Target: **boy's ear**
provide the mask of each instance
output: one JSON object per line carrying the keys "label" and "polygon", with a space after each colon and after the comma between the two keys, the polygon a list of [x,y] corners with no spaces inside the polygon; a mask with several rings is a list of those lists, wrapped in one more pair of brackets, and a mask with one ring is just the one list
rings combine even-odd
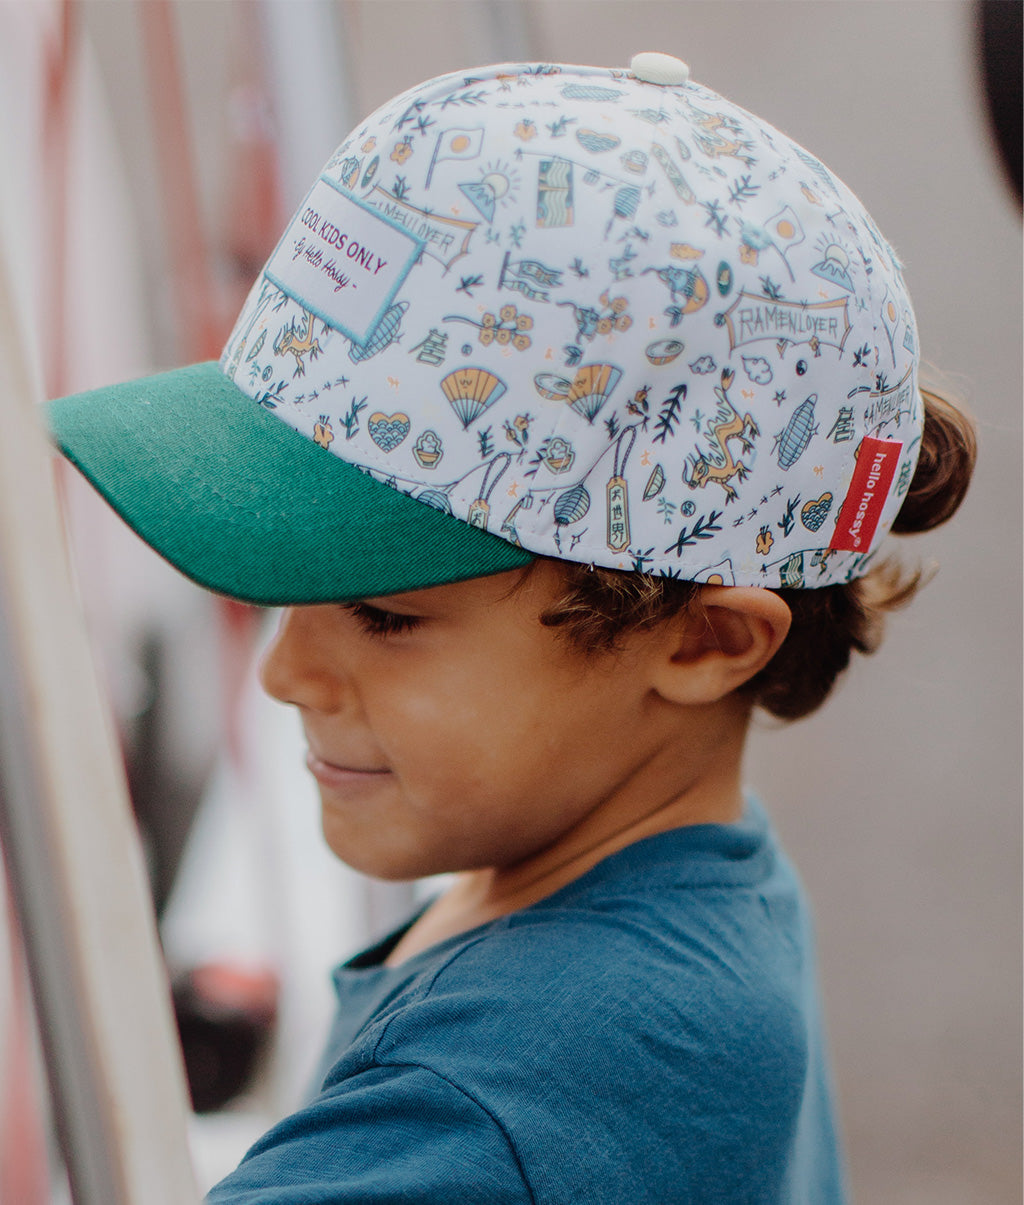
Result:
{"label": "boy's ear", "polygon": [[768,589],[749,587],[704,586],[693,604],[666,627],[667,643],[656,669],[655,688],[667,701],[690,705],[716,702],[739,688],[767,664],[781,645],[789,630],[791,619],[790,608],[779,595]]}

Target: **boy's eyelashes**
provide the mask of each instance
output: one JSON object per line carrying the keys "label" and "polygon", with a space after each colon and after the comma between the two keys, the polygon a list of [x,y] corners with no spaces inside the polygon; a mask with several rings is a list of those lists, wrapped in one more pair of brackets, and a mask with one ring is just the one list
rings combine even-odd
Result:
{"label": "boy's eyelashes", "polygon": [[383,637],[411,630],[417,627],[423,622],[422,617],[384,610],[360,601],[342,604],[344,609],[353,615],[366,633],[375,636]]}

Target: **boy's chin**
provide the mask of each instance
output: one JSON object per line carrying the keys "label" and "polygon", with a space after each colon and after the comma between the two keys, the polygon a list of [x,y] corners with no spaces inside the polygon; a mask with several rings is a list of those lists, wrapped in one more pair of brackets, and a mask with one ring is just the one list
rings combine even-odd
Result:
{"label": "boy's chin", "polygon": [[403,850],[394,842],[388,842],[385,834],[363,842],[345,827],[339,824],[325,811],[322,815],[322,832],[329,849],[338,859],[357,872],[383,881],[406,882],[448,871],[452,869],[440,855],[432,856],[424,852]]}

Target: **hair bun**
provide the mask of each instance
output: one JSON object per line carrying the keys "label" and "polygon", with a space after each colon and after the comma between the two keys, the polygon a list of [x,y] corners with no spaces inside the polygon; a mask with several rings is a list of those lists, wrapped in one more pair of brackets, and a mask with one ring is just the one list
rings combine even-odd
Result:
{"label": "hair bun", "polygon": [[950,402],[936,394],[922,389],[921,394],[926,408],[921,450],[915,472],[905,499],[891,529],[894,534],[911,534],[931,530],[951,518],[965,497],[973,473],[977,452],[977,440],[973,421]]}

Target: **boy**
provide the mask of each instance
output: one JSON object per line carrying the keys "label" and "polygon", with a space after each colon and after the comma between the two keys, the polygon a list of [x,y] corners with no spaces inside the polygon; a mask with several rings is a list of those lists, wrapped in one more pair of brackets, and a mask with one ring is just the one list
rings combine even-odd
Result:
{"label": "boy", "polygon": [[950,516],[965,491],[973,455],[970,430],[953,409],[918,390],[916,328],[897,260],[855,197],[817,160],[770,126],[689,80],[681,61],[647,53],[626,70],[510,64],[426,82],[374,113],[329,160],[256,283],[220,361],[54,404],[50,415],[61,446],[150,544],[206,587],[287,610],[262,670],[267,690],[300,708],[330,848],[358,869],[391,879],[457,871],[453,885],[403,929],[336,972],[340,1004],[316,1097],[264,1137],[210,1197],[213,1202],[837,1202],[843,1197],[807,910],[764,811],[740,790],[740,760],[752,706],[792,719],[819,705],[854,649],[871,650],[883,610],[908,598],[914,586],[873,561],[884,532],[924,530]]}

